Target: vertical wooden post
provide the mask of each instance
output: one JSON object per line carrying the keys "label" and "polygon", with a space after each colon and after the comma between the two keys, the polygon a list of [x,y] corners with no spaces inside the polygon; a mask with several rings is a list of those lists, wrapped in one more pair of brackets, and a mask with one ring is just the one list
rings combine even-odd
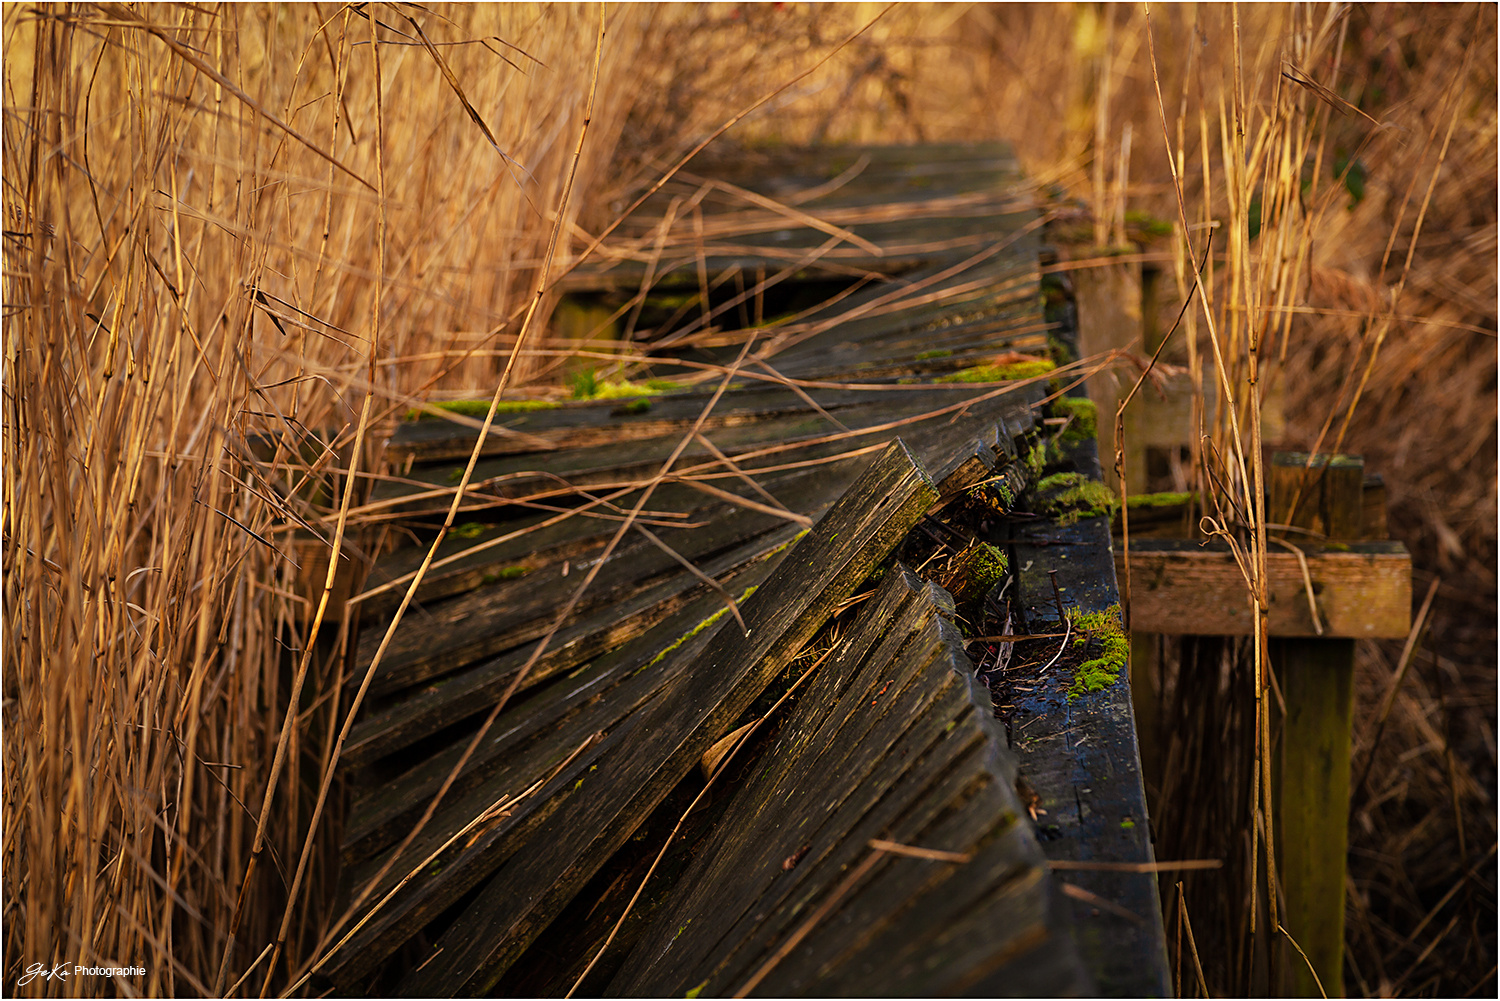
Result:
{"label": "vertical wooden post", "polygon": [[[1327,996],[1343,996],[1342,972],[1354,656],[1353,639],[1274,639],[1268,647],[1286,702],[1276,814],[1278,870],[1284,904],[1278,919],[1305,953],[1307,961],[1286,943],[1281,943],[1279,994],[1294,997],[1319,997],[1318,980]],[[1336,539],[1358,539],[1361,534],[1363,503],[1363,461],[1359,457],[1318,455],[1309,463],[1306,453],[1277,453],[1272,460],[1268,510],[1270,521],[1318,531]]]}

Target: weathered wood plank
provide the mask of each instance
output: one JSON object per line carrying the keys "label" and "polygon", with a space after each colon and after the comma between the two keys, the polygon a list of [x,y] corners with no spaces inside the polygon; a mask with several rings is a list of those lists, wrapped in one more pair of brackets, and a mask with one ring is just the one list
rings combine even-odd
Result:
{"label": "weathered wood plank", "polygon": [[1274,524],[1292,525],[1314,531],[1334,540],[1363,539],[1363,500],[1364,466],[1362,456],[1320,455],[1312,457],[1310,466],[1308,454],[1293,452],[1275,452],[1272,457],[1268,487],[1268,520]]}
{"label": "weathered wood plank", "polygon": [[732,630],[720,631],[700,659],[699,669],[680,678],[618,735],[628,745],[599,762],[600,773],[584,783],[585,794],[566,797],[549,829],[555,836],[530,839],[437,945],[443,955],[418,977],[403,983],[403,993],[479,991],[503,971],[666,793],[735,719],[936,498],[937,490],[900,442],[894,443],[788,556],[747,607],[748,638]]}
{"label": "weathered wood plank", "polygon": [[[905,152],[891,147],[847,147],[763,158],[759,153],[708,166],[715,180],[683,174],[650,198],[605,247],[602,256],[617,259],[589,262],[565,278],[564,289],[636,289],[644,273],[645,252],[654,244],[655,226],[671,199],[693,198],[701,215],[699,232],[707,238],[710,274],[735,266],[750,270],[787,254],[788,248],[806,249],[826,241],[826,234],[717,182],[725,181],[765,198],[787,199],[801,210],[848,229],[883,249],[872,254],[867,247],[841,246],[825,258],[848,269],[894,274],[943,251],[942,243],[960,235],[982,238],[1007,227],[1007,217],[1030,204],[1016,195],[1017,167],[1010,149],[996,145],[980,153],[955,147],[947,151],[956,159],[943,165],[913,163]],[[716,246],[724,237],[743,248],[740,256],[727,256]],[[658,276],[673,271],[670,252],[653,270]],[[683,280],[696,285],[696,263]],[[631,259],[618,259],[632,247],[641,248]],[[931,250],[922,247],[935,239],[941,242]]]}
{"label": "weathered wood plank", "polygon": [[[560,405],[554,409],[507,415],[508,427],[527,432],[528,440],[494,435],[487,437],[480,455],[492,456],[617,445],[621,442],[680,435],[697,425],[712,393],[697,391],[649,397],[651,410],[625,420],[613,416],[620,403],[614,400]],[[757,426],[777,418],[804,418],[817,413],[809,398],[826,412],[838,415],[843,409],[878,404],[892,407],[938,399],[956,403],[973,390],[958,383],[876,391],[811,386],[800,393],[773,383],[760,382],[725,392],[700,427],[705,432],[748,425]],[[433,418],[400,423],[386,447],[395,462],[410,456],[415,463],[447,463],[443,468],[426,472],[420,481],[442,486],[455,484],[478,436],[478,428],[442,419]]]}
{"label": "weathered wood plank", "polygon": [[[570,750],[593,733],[612,730],[694,660],[727,619],[718,596],[704,596],[674,614],[632,642],[626,643],[529,698],[522,698],[502,713],[451,789],[447,801],[411,852],[421,858],[509,788],[525,787],[560,761],[557,749]],[[348,864],[369,858],[406,834],[449,775],[473,734],[460,735],[450,746],[417,762],[407,770],[367,792],[352,805],[343,851]],[[747,585],[764,577],[772,567],[764,564],[748,572],[741,582]],[[381,862],[354,871],[354,882],[363,881]]]}
{"label": "weathered wood plank", "polygon": [[[531,656],[529,645],[479,664],[362,719],[351,732],[343,759],[357,765],[393,752],[454,723],[488,709]],[[549,649],[530,671],[527,687],[533,687],[627,643],[708,592],[707,584],[684,572],[559,632]],[[794,524],[764,534],[698,568],[733,594],[760,583],[769,568],[759,565],[780,555],[800,531]]]}
{"label": "weathered wood plank", "polygon": [[[837,425],[807,406],[794,413],[705,432],[715,448],[733,458],[774,445],[806,441],[810,444],[746,463],[748,467],[798,461],[864,447],[893,432],[878,429],[897,421],[912,420],[964,401],[962,392],[906,390],[893,392],[861,392],[858,403],[832,408]],[[589,488],[596,491],[632,483],[657,473],[663,461],[679,447],[683,431],[642,439],[623,438],[617,441],[553,454],[504,456],[478,462],[465,501],[466,509],[511,505],[516,500]],[[384,481],[373,499],[384,502],[411,496],[393,509],[409,514],[445,511],[452,496],[421,497],[435,489],[450,487],[450,473],[459,466],[419,466],[401,480]],[[683,470],[716,462],[708,446],[695,441],[682,451],[676,468]],[[853,436],[817,443],[845,430],[857,432]],[[952,418],[950,413],[930,420],[945,422]]]}
{"label": "weathered wood plank", "polygon": [[[1203,635],[1253,635],[1253,616],[1243,576],[1229,551],[1179,540],[1131,539],[1131,629],[1145,632]],[[1356,542],[1335,548],[1299,543],[1306,555],[1325,638],[1404,638],[1409,630],[1411,601],[1410,558],[1403,545],[1395,542]],[[1300,564],[1295,553],[1272,551],[1266,559],[1270,585],[1270,630],[1274,637],[1316,637]],[[1124,579],[1123,551],[1116,549],[1117,574]]]}
{"label": "weathered wood plank", "polygon": [[[1015,710],[1010,727],[1021,775],[1037,795],[1047,838],[1041,845],[1050,860],[1133,862],[1154,862],[1127,670],[1099,691],[1073,694],[1073,672],[1054,669],[1005,694]],[[1170,993],[1164,931],[1156,877],[1149,873],[1069,872],[1067,881],[1137,914],[1140,922],[1072,900],[1068,904],[1084,964],[1102,996],[1165,996]],[[1066,606],[1085,612],[1102,612],[1118,602],[1107,519],[1094,517],[1066,527],[1037,522],[1011,525],[1011,563],[1018,571],[1011,605],[1029,632],[1061,631],[1050,572],[1054,571]],[[1076,458],[1097,476],[1097,461],[1090,441]]]}
{"label": "weathered wood plank", "polygon": [[[937,497],[935,487],[897,441],[792,552],[750,606],[748,638],[721,631],[701,659],[702,670],[683,677],[647,710],[635,732],[649,741],[634,752],[612,755],[608,763],[617,774],[604,776],[592,797],[575,797],[564,805],[555,841],[529,843],[438,945],[449,950],[438,978],[425,980],[421,990],[479,986],[503,969],[658,800],[732,722],[810,636]],[[489,927],[504,934],[472,934],[478,927]]]}
{"label": "weathered wood plank", "polygon": [[[499,882],[493,882],[443,941],[444,959],[423,971],[422,983],[407,986],[422,993],[459,991],[467,983],[499,974],[670,788],[738,715],[936,498],[935,488],[899,442],[892,445],[786,557],[772,577],[743,608],[751,635],[717,631],[694,671],[681,677],[563,772],[535,800],[547,808],[527,807],[550,834],[522,839],[514,855],[488,856],[449,884],[460,893],[505,862]],[[426,885],[403,901],[396,901],[362,932],[334,976],[349,983],[455,897]],[[462,930],[476,922],[495,931],[472,935]]]}
{"label": "weathered wood plank", "polygon": [[[453,598],[427,605],[420,619],[403,625],[394,636],[371,689],[377,694],[390,693],[537,639],[549,629],[557,610],[563,607],[577,589],[580,577],[563,575],[559,566],[544,567],[518,579],[500,580]],[[574,613],[581,616],[618,603],[663,580],[685,572],[679,562],[646,538],[623,541],[603,566]],[[654,534],[688,561],[701,561],[786,524],[787,519],[758,511],[740,510],[735,518],[724,517],[732,507],[719,502],[698,510],[702,525],[693,529],[658,529]],[[384,622],[368,623],[358,647],[357,663],[367,664],[384,635]],[[574,564],[581,571],[602,556],[602,547],[580,555]]]}
{"label": "weathered wood plank", "polygon": [[[658,962],[701,962],[715,942],[716,929],[737,917],[734,902],[755,899],[746,887],[773,879],[785,858],[797,850],[776,836],[797,814],[787,811],[787,800],[795,797],[807,777],[828,774],[798,767],[808,752],[815,754],[828,742],[821,726],[831,719],[835,727],[843,721],[832,709],[859,677],[868,673],[866,666],[872,651],[893,643],[899,648],[931,613],[914,578],[903,571],[889,571],[873,596],[866,601],[837,650],[807,683],[805,692],[792,704],[776,738],[776,748],[739,797],[766,808],[753,810],[731,808],[720,825],[726,833],[715,840],[740,853],[722,848],[704,852],[679,885],[677,906],[654,926],[618,976],[615,988],[629,994],[652,992],[640,979],[648,969],[658,987],[666,982]],[[799,827],[810,820],[818,823],[827,811],[799,818]],[[746,848],[762,853],[753,861],[743,857]],[[877,662],[887,661],[893,650],[887,648]],[[681,982],[691,974],[683,973],[669,982]],[[666,930],[681,926],[680,935]]]}
{"label": "weathered wood plank", "polygon": [[[1047,993],[1082,992],[1071,950],[1045,924],[1045,888],[1028,915],[1023,905],[1005,913],[1010,925],[944,941],[945,918],[969,908],[999,885],[984,868],[998,859],[1003,872],[1027,867],[1041,877],[1040,858],[1030,833],[1018,825],[1013,796],[985,763],[997,749],[983,738],[965,679],[972,669],[951,626],[932,616],[952,610],[946,595],[898,570],[891,572],[852,629],[842,656],[793,709],[754,780],[739,792],[714,837],[610,987],[610,994],[726,994],[739,988],[832,889],[875,835],[946,849],[970,850],[995,829],[1010,829],[986,861],[962,867],[903,859],[888,860],[754,991],[758,994],[872,993],[865,981],[880,984],[873,993],[947,994],[954,983],[977,980],[1007,960],[1047,942],[1049,961],[1032,956],[1032,966],[1055,966]],[[952,962],[925,962],[912,941],[943,940]],[[996,942],[1008,934],[1027,945],[1009,956]],[[854,678],[844,682],[852,659],[861,660]],[[845,692],[831,708],[828,696],[841,686]],[[885,640],[868,641],[888,621]],[[778,860],[800,858],[790,872]]]}

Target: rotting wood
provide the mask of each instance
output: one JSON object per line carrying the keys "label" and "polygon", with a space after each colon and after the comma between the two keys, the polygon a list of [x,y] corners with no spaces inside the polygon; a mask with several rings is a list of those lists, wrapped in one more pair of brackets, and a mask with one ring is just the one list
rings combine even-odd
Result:
{"label": "rotting wood", "polygon": [[[399,632],[389,648],[372,689],[378,694],[398,690],[539,638],[550,627],[550,613],[564,604],[579,582],[552,566],[515,579],[502,580],[426,607],[419,626]],[[580,615],[621,602],[642,589],[683,574],[680,563],[649,540],[638,538],[621,545],[603,567],[578,609]],[[706,524],[696,529],[658,529],[656,535],[688,560],[707,560],[730,547],[788,524],[785,520],[762,512],[743,511],[734,519],[723,518],[729,505],[713,504],[701,509]],[[383,633],[377,629],[367,632],[359,647],[359,663],[367,663]],[[599,558],[599,549],[580,555],[579,566]]]}
{"label": "rotting wood", "polygon": [[[696,199],[703,220],[694,234],[702,239],[707,269],[714,274],[737,268],[751,273],[769,260],[825,243],[832,225],[864,244],[845,243],[808,268],[809,273],[839,274],[860,273],[897,274],[949,250],[922,250],[924,244],[952,245],[954,237],[971,237],[976,243],[1009,224],[1027,202],[1016,197],[1018,169],[1013,152],[1004,144],[943,147],[942,160],[920,165],[903,158],[910,152],[893,147],[861,147],[778,154],[751,153],[711,166],[711,179],[682,174],[652,196],[601,250],[600,259],[573,271],[564,281],[565,290],[637,290],[644,276],[647,257],[658,238],[655,224],[673,198]],[[697,288],[697,263],[675,262],[669,254],[654,263],[660,281]],[[821,225],[809,225],[809,215]]]}
{"label": "rotting wood", "polygon": [[[1253,634],[1253,610],[1247,599],[1243,574],[1227,548],[1182,540],[1132,539],[1130,555],[1132,588],[1131,629],[1136,632],[1197,635],[1246,636]],[[1404,638],[1410,627],[1410,556],[1399,542],[1355,542],[1332,547],[1297,541],[1306,556],[1325,638]],[[1267,556],[1271,636],[1280,637],[1316,637],[1300,563],[1295,553],[1273,549]],[[1123,576],[1123,552],[1115,552],[1117,573]]]}
{"label": "rotting wood", "polygon": [[[707,431],[714,446],[732,459],[774,443],[784,447],[773,456],[777,464],[835,455],[891,436],[886,426],[899,421],[909,422],[899,433],[908,438],[929,425],[943,425],[952,419],[951,412],[924,420],[923,416],[956,403],[930,393],[904,391],[897,393],[863,393],[859,403],[829,411],[845,426],[841,429],[808,407],[796,413]],[[557,463],[548,455],[519,455],[486,460],[476,465],[471,492],[466,495],[465,511],[512,505],[526,498],[608,489],[653,474],[678,445],[680,433],[637,439],[627,436],[613,442],[567,451]],[[389,505],[389,510],[410,514],[445,509],[451,498],[450,467],[440,466],[414,472],[400,481],[386,481],[376,492],[374,500]],[[693,442],[682,453],[681,468],[725,473],[707,446]],[[752,471],[767,460],[748,463]]]}
{"label": "rotting wood", "polygon": [[[1020,772],[1034,798],[1043,851],[1049,860],[1154,863],[1154,856],[1127,664],[1099,671],[1094,684],[1081,684],[1075,669],[1056,662],[1067,655],[1100,656],[1103,643],[1074,635],[1053,650],[1052,665],[1017,685],[1002,674],[994,693],[1008,709],[1008,725]],[[1005,544],[1016,577],[1007,597],[1017,631],[1031,633],[1073,632],[1081,613],[1109,621],[1120,606],[1108,518],[1096,515],[1066,526],[1047,519],[1007,522],[995,544]],[[1079,871],[1069,881],[1141,919],[1127,919],[1117,912],[1068,899],[1080,952],[1099,993],[1111,996],[1165,996],[1170,990],[1164,928],[1156,877],[1150,872]],[[1088,439],[1063,442],[1046,469],[1073,469],[1094,482],[1101,479],[1096,441]],[[1070,615],[1073,626],[1060,622],[1060,613]]]}
{"label": "rotting wood", "polygon": [[[411,695],[362,720],[352,732],[346,754],[352,762],[371,761],[489,708],[531,656],[529,646],[482,662],[439,683],[415,690]],[[726,607],[721,597],[709,595],[707,587],[688,574],[680,574],[562,630],[528,676],[528,690],[620,648],[664,621],[677,622],[684,608],[706,609],[693,623]],[[793,525],[759,537],[701,568],[717,580],[733,595],[758,585],[798,533]]]}

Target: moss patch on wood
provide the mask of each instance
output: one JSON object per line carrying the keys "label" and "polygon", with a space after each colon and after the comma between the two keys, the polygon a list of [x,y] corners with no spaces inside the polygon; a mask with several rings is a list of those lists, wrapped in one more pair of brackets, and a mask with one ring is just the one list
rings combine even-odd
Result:
{"label": "moss patch on wood", "polygon": [[[490,403],[489,399],[463,399],[459,400],[428,402],[427,407],[463,416],[482,419],[488,414]],[[496,408],[496,414],[529,412],[556,409],[561,405],[557,402],[540,400],[501,400]],[[433,418],[438,416],[420,408],[411,408],[405,415],[405,420],[413,420]]]}
{"label": "moss patch on wood", "polygon": [[1035,507],[1038,513],[1056,516],[1060,524],[1074,524],[1082,517],[1110,516],[1117,505],[1116,497],[1108,487],[1077,472],[1053,474],[1040,481],[1035,488]]}
{"label": "moss patch on wood", "polygon": [[1004,552],[986,543],[979,543],[966,549],[952,560],[937,580],[951,595],[962,624],[974,624],[980,620],[984,598],[994,586],[1001,582],[1008,570],[1008,562]]}
{"label": "moss patch on wood", "polygon": [[1073,628],[1078,634],[1073,641],[1074,647],[1096,642],[1101,646],[1101,656],[1085,661],[1075,669],[1073,682],[1068,691],[1069,699],[1104,689],[1116,683],[1128,664],[1130,641],[1123,627],[1120,605],[1114,604],[1101,611],[1089,613],[1070,610],[1068,614]]}
{"label": "moss patch on wood", "polygon": [[1061,436],[1063,441],[1077,442],[1096,438],[1098,433],[1098,411],[1094,402],[1085,398],[1063,396],[1052,402],[1051,408],[1055,416],[1071,418]]}
{"label": "moss patch on wood", "polygon": [[501,568],[497,570],[485,573],[481,578],[481,585],[489,585],[499,581],[520,578],[531,572],[533,567],[521,565]]}
{"label": "moss patch on wood", "polygon": [[990,365],[973,366],[935,379],[935,383],[981,383],[1019,380],[1040,376],[1052,371],[1057,366],[1049,359],[1038,358],[1033,360]]}
{"label": "moss patch on wood", "polygon": [[1190,502],[1194,495],[1190,492],[1160,492],[1127,496],[1127,506],[1132,509],[1141,508],[1166,508],[1182,506]]}

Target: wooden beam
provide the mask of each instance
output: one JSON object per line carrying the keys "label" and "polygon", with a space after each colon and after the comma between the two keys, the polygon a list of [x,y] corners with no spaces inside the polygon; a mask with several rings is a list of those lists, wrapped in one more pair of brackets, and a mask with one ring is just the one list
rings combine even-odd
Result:
{"label": "wooden beam", "polygon": [[[1246,584],[1233,555],[1224,547],[1204,547],[1186,540],[1138,539],[1130,547],[1131,631],[1200,635],[1252,635],[1253,617]],[[1324,638],[1404,638],[1410,629],[1411,560],[1403,544],[1388,541],[1326,546],[1303,545]],[[1267,565],[1270,582],[1270,632],[1275,637],[1317,637],[1300,562],[1295,552],[1268,553]],[[1123,581],[1126,573],[1122,548],[1117,544],[1115,554],[1117,576]]]}
{"label": "wooden beam", "polygon": [[[1279,677],[1284,699],[1279,776],[1274,788],[1275,843],[1283,908],[1277,919],[1303,951],[1299,955],[1285,942],[1277,941],[1271,968],[1273,993],[1289,997],[1343,997],[1343,948],[1353,684],[1355,653],[1353,639],[1325,630],[1316,637],[1277,638],[1269,644],[1270,667]],[[1364,469],[1362,457],[1278,452],[1273,455],[1269,493],[1271,519],[1281,523],[1319,531],[1338,540],[1359,538],[1362,530]],[[1399,603],[1383,614],[1391,637],[1407,632],[1410,603],[1410,568],[1408,560],[1391,566],[1385,589],[1367,597],[1371,610],[1394,597]],[[1336,605],[1341,609],[1365,607],[1346,585]],[[1373,635],[1376,619],[1360,622]]]}
{"label": "wooden beam", "polygon": [[1283,691],[1286,706],[1275,817],[1278,878],[1283,894],[1279,920],[1306,953],[1307,961],[1281,942],[1279,996],[1320,997],[1319,986],[1307,968],[1310,962],[1327,997],[1343,997],[1342,980],[1354,650],[1352,639],[1273,639],[1268,648]]}

